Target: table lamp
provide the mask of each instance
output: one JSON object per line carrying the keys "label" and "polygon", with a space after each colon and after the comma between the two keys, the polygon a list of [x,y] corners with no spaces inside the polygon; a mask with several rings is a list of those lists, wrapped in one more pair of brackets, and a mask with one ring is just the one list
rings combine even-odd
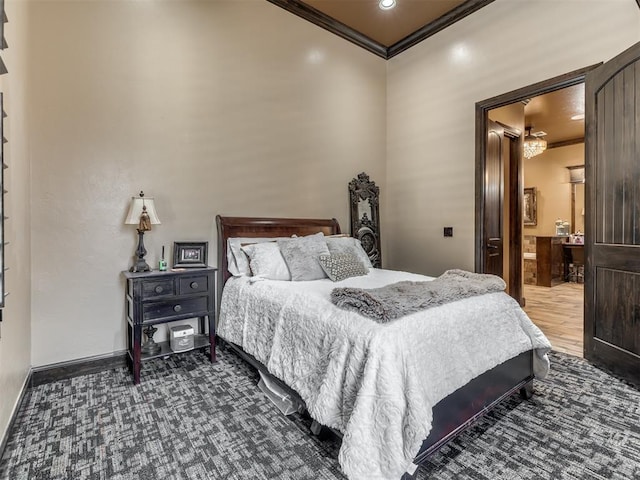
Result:
{"label": "table lamp", "polygon": [[145,197],[142,190],[138,197],[132,197],[130,207],[125,222],[128,225],[138,225],[137,231],[138,233],[138,244],[136,252],[137,261],[130,269],[131,272],[144,272],[152,270],[143,258],[147,252],[144,246],[143,240],[144,232],[152,229],[152,225],[161,224],[156,212],[153,197]]}

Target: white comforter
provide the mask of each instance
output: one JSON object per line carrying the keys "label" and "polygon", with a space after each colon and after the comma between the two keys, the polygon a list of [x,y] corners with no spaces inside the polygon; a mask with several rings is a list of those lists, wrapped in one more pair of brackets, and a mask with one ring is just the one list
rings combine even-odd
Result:
{"label": "white comforter", "polygon": [[399,479],[408,468],[431,428],[432,408],[437,402],[482,373],[527,350],[535,348],[534,369],[537,377],[545,377],[549,367],[546,355],[550,348],[549,342],[513,299],[504,293],[494,293],[466,299],[413,314],[386,324],[379,324],[356,313],[338,309],[329,300],[331,289],[340,286],[374,288],[402,280],[429,280],[429,277],[402,272],[374,269],[367,276],[357,277],[334,283],[327,279],[309,282],[258,281],[252,284],[247,277],[233,278],[226,283],[222,299],[218,332],[221,337],[240,346],[267,367],[271,373],[295,389],[305,402],[310,413],[320,423],[337,429],[344,434],[339,460],[344,473],[351,479]]}

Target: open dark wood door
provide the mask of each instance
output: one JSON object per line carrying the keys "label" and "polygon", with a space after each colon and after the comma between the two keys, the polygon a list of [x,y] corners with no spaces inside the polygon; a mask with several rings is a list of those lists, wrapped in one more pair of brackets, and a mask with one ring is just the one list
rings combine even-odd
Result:
{"label": "open dark wood door", "polygon": [[640,42],[620,55],[588,74],[586,78],[586,203],[587,218],[586,231],[585,314],[584,346],[587,359],[620,375],[636,385],[640,385]]}
{"label": "open dark wood door", "polygon": [[497,275],[503,278],[503,218],[504,170],[502,152],[502,145],[504,137],[504,129],[496,122],[489,120],[488,126],[485,162],[484,195],[484,239],[483,243],[484,249],[484,268],[483,272]]}

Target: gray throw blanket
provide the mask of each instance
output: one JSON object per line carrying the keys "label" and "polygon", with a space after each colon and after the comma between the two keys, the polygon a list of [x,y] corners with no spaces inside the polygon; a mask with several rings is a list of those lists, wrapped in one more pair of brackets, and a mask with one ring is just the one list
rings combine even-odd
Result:
{"label": "gray throw blanket", "polygon": [[403,281],[373,289],[350,288],[346,287],[333,289],[331,293],[331,301],[340,308],[355,311],[380,323],[384,323],[412,313],[461,299],[484,294],[503,291],[506,286],[505,282],[498,276],[486,274],[479,274],[453,268],[432,281],[421,282]]}

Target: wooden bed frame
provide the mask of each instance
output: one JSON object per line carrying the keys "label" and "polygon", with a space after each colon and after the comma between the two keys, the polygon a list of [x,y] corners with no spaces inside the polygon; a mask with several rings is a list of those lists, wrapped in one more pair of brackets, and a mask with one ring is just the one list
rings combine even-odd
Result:
{"label": "wooden bed frame", "polygon": [[[432,429],[414,460],[415,465],[423,463],[434,453],[480,418],[496,405],[517,392],[524,398],[530,398],[533,393],[533,351],[527,351],[501,364],[477,377],[436,404],[433,410]],[[312,234],[322,231],[327,236],[341,233],[337,219],[306,219],[227,217],[218,215],[216,219],[218,234],[218,272],[217,293],[220,300],[224,285],[230,276],[226,253],[227,239],[237,237],[272,237],[296,235],[300,236]],[[235,344],[219,339],[257,369],[267,373],[267,368]],[[300,397],[292,389],[282,382],[275,379],[280,385],[301,401]],[[403,479],[413,478],[406,474]]]}

